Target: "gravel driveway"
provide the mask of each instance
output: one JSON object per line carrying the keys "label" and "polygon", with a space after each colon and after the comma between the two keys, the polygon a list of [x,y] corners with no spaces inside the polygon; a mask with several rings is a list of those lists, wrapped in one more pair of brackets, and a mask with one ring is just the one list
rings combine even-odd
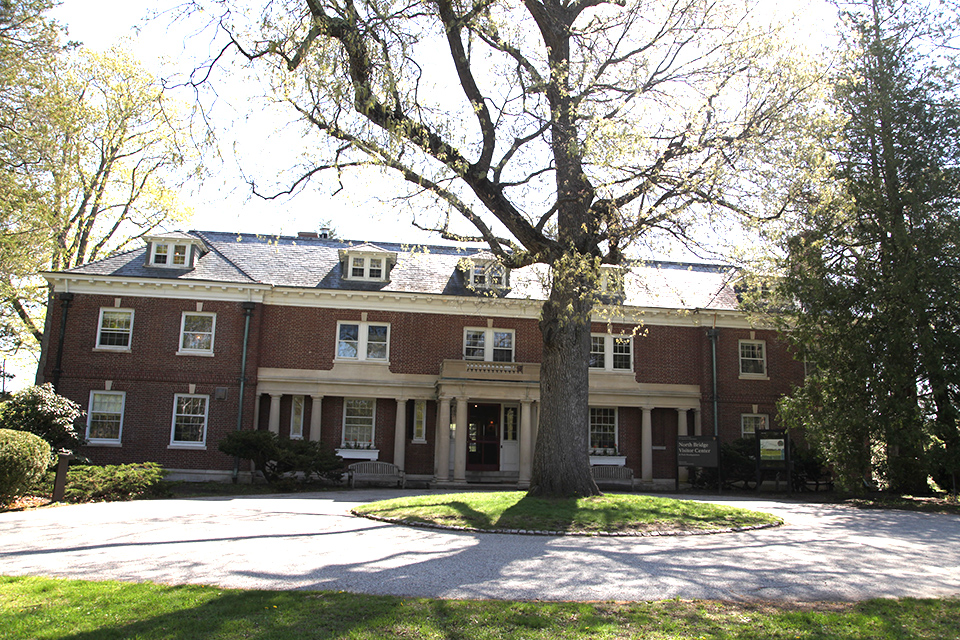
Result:
{"label": "gravel driveway", "polygon": [[843,506],[756,499],[713,499],[709,501],[775,513],[788,521],[785,527],[748,532],[688,537],[610,538],[560,537],[459,533],[390,525],[350,516],[349,509],[362,502],[401,495],[397,490],[361,490],[296,495],[190,499],[75,505],[0,515],[0,573],[168,583],[194,583],[236,588],[343,590],[362,593],[431,597],[566,600],[650,600],[676,597],[745,600],[855,600],[873,597],[918,597],[960,595],[960,517],[899,511],[859,510]]}

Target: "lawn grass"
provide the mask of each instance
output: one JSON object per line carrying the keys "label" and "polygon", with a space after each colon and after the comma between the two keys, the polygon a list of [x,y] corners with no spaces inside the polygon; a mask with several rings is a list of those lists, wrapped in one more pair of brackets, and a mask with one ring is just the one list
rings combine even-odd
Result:
{"label": "lawn grass", "polygon": [[287,592],[226,590],[212,587],[77,581],[29,577],[0,577],[0,637],[12,640],[127,640],[131,639],[230,640],[244,638],[260,640],[301,640],[406,638],[479,640],[509,638],[537,640],[640,638],[652,640],[710,638],[727,639],[879,640],[944,639],[960,637],[960,599],[898,600],[872,600],[859,603],[772,604],[674,600],[634,603],[563,603],[421,599],[328,592],[295,591]]}
{"label": "lawn grass", "polygon": [[783,520],[769,514],[701,502],[632,494],[609,494],[584,498],[534,498],[522,492],[477,492],[404,497],[365,504],[353,509],[356,514],[414,524],[426,523],[483,530],[518,530],[575,533],[641,533],[653,531],[700,531],[781,524]]}

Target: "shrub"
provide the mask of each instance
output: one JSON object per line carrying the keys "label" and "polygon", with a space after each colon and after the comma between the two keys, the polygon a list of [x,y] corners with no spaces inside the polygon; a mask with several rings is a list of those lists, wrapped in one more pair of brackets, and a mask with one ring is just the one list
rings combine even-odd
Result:
{"label": "shrub", "polygon": [[16,393],[0,408],[0,427],[31,433],[40,437],[56,450],[71,452],[84,443],[85,426],[79,420],[84,414],[78,404],[56,393],[52,385],[48,383],[43,385],[29,387]]}
{"label": "shrub", "polygon": [[[96,466],[72,466],[68,469],[64,498],[65,502],[78,503],[98,501],[126,501],[150,495],[161,495],[160,483],[165,473],[161,466],[156,463],[148,462],[135,464]],[[52,488],[53,478],[51,472],[48,482]]]}
{"label": "shrub", "polygon": [[26,432],[6,429],[0,429],[0,504],[6,504],[11,500],[22,495],[40,479],[48,467],[51,459],[51,446],[38,436]]}
{"label": "shrub", "polygon": [[281,439],[274,432],[244,430],[232,432],[219,443],[219,450],[225,454],[252,461],[256,470],[261,472],[266,480],[272,484],[287,487],[294,480],[306,481],[316,477],[339,482],[343,468],[343,461],[333,450],[323,448],[317,441]]}

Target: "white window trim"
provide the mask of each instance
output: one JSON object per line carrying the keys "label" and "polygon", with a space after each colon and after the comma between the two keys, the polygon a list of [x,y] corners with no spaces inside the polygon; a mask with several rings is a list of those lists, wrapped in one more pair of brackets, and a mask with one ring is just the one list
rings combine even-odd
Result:
{"label": "white window trim", "polygon": [[[85,436],[87,444],[97,446],[121,446],[122,438],[123,426],[125,415],[125,400],[126,392],[122,391],[91,390],[89,395]],[[117,438],[90,438],[90,428],[92,419],[95,395],[112,395],[121,397],[120,420],[120,425]]]}
{"label": "white window trim", "polygon": [[[129,308],[101,307],[98,320],[95,351],[132,352],[132,339],[134,323],[134,310]],[[104,312],[128,312],[130,316],[129,342],[127,346],[109,345],[103,345],[100,343],[103,326]]]}
{"label": "white window trim", "polygon": [[[390,364],[391,323],[386,322],[364,321],[338,321],[336,327],[334,360],[346,362],[368,362],[382,364]],[[386,343],[386,354],[384,358],[367,358],[367,350],[370,326],[385,326],[387,330]],[[357,358],[342,356],[339,354],[340,334],[340,329],[342,325],[358,325],[358,333]]]}
{"label": "white window trim", "polygon": [[[463,331],[463,349],[462,351],[464,360],[490,362],[494,362],[493,356],[494,352],[494,333],[508,333],[512,335],[511,342],[511,353],[510,360],[497,362],[516,362],[516,331],[513,329],[490,327],[465,327]],[[484,355],[482,359],[474,357],[467,357],[467,331],[484,332]]]}
{"label": "white window trim", "polygon": [[590,432],[592,425],[588,418],[588,444],[590,455],[619,455],[619,412],[618,407],[594,406],[590,406],[588,410],[599,409],[612,409],[614,413],[614,441],[615,445],[614,449],[614,453],[595,453],[596,450],[592,447],[589,447],[590,443]]}
{"label": "white window trim", "polygon": [[[468,272],[469,287],[479,290],[496,290],[507,289],[509,286],[509,270],[505,266],[498,262],[485,260],[486,261],[474,261]],[[495,271],[500,271],[501,283],[497,284],[492,282],[492,276]],[[484,277],[484,283],[477,283],[476,277],[478,269]]]}
{"label": "white window trim", "polygon": [[[169,449],[187,449],[206,450],[206,437],[209,421],[210,396],[205,394],[183,394],[179,393],[174,395],[171,423],[170,440]],[[178,399],[183,397],[190,398],[205,398],[204,409],[203,436],[200,442],[178,441],[174,440],[177,412],[177,405]]]}
{"label": "white window trim", "polygon": [[[191,268],[192,243],[184,242],[151,242],[150,266],[160,268],[183,269]],[[177,247],[185,247],[185,260],[184,264],[175,264],[173,262]],[[165,247],[167,260],[165,263],[156,263],[157,249],[160,246]]]}
{"label": "white window trim", "polygon": [[[180,329],[178,336],[178,350],[175,355],[184,355],[214,357],[216,329],[216,312],[182,311]],[[183,347],[183,339],[184,335],[185,319],[187,315],[196,316],[206,316],[212,318],[211,333],[211,343],[209,349],[189,349]]]}
{"label": "white window trim", "polygon": [[[411,443],[422,444],[427,442],[426,437],[427,409],[427,400],[414,400],[413,411],[413,435]],[[422,411],[418,420],[418,408],[422,408]]]}
{"label": "white window trim", "polygon": [[[738,357],[739,379],[769,380],[769,375],[767,353],[767,346],[765,340],[749,339],[742,339],[738,341],[737,353]],[[742,344],[758,344],[762,346],[762,353],[763,373],[745,373],[743,369]]]}
{"label": "white window trim", "polygon": [[[378,254],[346,253],[345,267],[342,279],[356,281],[379,282],[389,282],[389,276],[390,254]],[[381,260],[381,277],[370,276],[371,260]],[[363,276],[354,275],[353,271],[355,259],[363,261]]]}
{"label": "white window trim", "polygon": [[[603,371],[632,374],[634,371],[634,358],[633,339],[632,335],[597,333],[593,333],[590,338],[599,337],[604,337],[604,367],[589,367],[593,371]],[[630,363],[628,368],[614,368],[614,349],[615,339],[627,339],[630,346]]]}
{"label": "white window trim", "polygon": [[[367,451],[377,451],[375,445],[376,437],[377,400],[374,398],[360,398],[352,397],[350,398],[344,398],[341,425],[341,449],[348,451],[352,450]],[[355,447],[348,448],[345,437],[348,401],[355,400],[367,401],[372,403],[371,428],[370,449],[359,449]]]}
{"label": "white window trim", "polygon": [[755,432],[748,434],[745,431],[745,422],[747,418],[762,418],[768,430],[770,427],[769,414],[750,413],[741,414],[741,438],[750,437],[755,437]]}
{"label": "white window trim", "polygon": [[[305,396],[301,395],[293,395],[291,401],[290,426],[289,435],[290,439],[303,439],[303,434],[305,410]],[[299,399],[300,411],[298,416],[296,410],[296,406]]]}

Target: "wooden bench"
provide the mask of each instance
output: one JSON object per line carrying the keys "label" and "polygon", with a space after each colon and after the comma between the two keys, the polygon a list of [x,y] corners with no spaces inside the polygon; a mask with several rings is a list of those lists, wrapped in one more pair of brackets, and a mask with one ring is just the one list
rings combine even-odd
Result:
{"label": "wooden bench", "polygon": [[591,473],[598,486],[626,486],[633,489],[633,470],[627,466],[607,465],[593,465],[591,468]]}
{"label": "wooden bench", "polygon": [[351,464],[347,467],[350,488],[355,487],[356,480],[397,483],[400,488],[405,488],[405,474],[399,467],[391,463],[380,461],[364,461]]}

